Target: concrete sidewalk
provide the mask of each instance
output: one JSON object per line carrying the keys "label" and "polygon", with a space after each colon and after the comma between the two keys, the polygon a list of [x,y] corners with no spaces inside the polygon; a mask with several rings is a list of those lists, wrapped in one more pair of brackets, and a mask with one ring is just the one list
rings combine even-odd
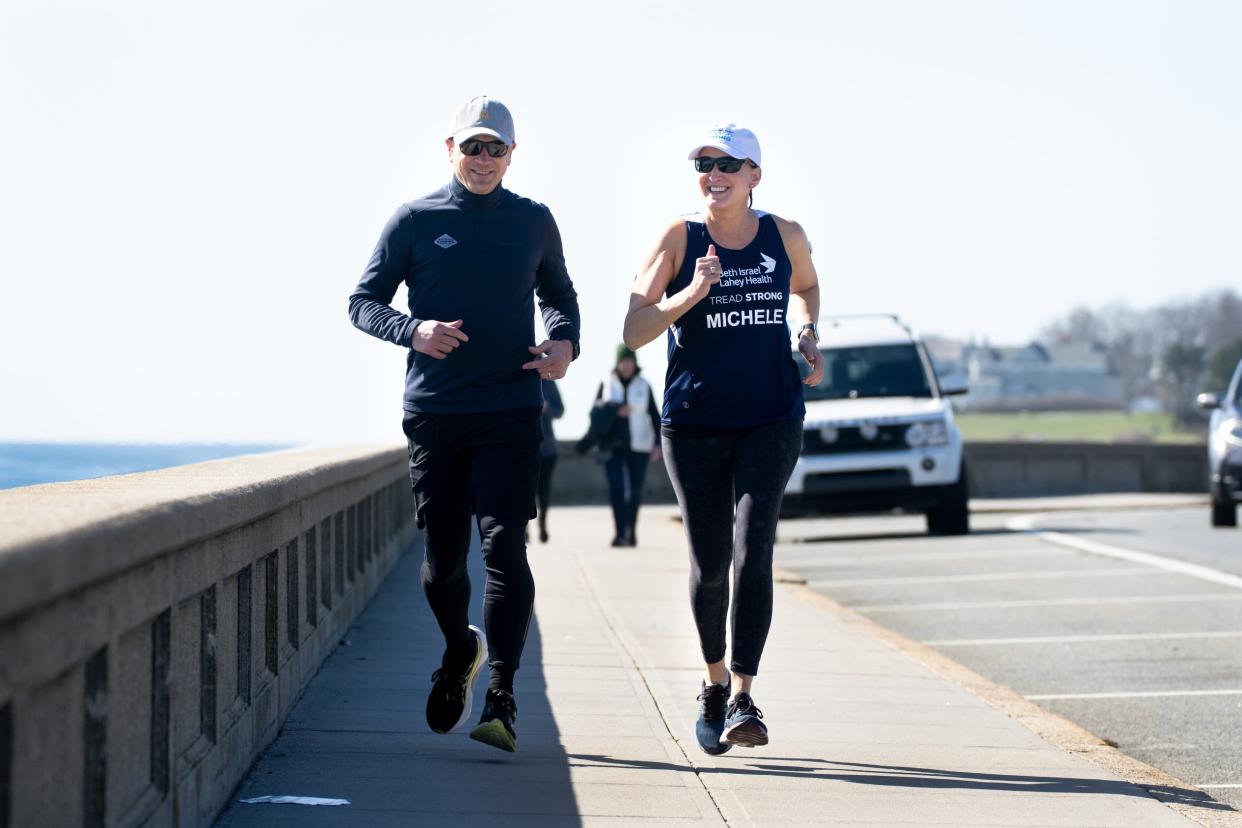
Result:
{"label": "concrete sidewalk", "polygon": [[[538,588],[536,612],[518,682],[518,753],[506,754],[468,739],[464,732],[439,737],[427,731],[423,711],[431,673],[439,664],[441,641],[418,584],[419,554],[407,554],[296,706],[279,738],[242,785],[236,798],[289,795],[348,799],[348,806],[233,804],[218,826],[371,826],[820,825],[1189,826],[1218,819],[1231,823],[1237,813],[1214,811],[1197,790],[1166,786],[1158,792],[1172,807],[1106,769],[1045,741],[1002,710],[911,658],[849,613],[825,604],[797,585],[777,583],[773,626],[754,696],[771,730],[771,745],[708,758],[693,741],[700,658],[687,598],[687,562],[682,530],[669,507],[644,509],[637,549],[610,549],[611,521],[606,508],[584,507],[553,510],[550,543],[529,550]],[[476,607],[483,573],[473,553]]]}

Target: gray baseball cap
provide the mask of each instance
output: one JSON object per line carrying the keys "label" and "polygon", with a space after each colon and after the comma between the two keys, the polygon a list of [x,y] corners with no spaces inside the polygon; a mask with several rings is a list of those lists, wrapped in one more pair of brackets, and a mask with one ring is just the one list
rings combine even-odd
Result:
{"label": "gray baseball cap", "polygon": [[485,96],[473,97],[456,110],[450,136],[456,143],[482,135],[491,136],[511,146],[515,143],[514,128],[512,117],[508,109],[503,103]]}

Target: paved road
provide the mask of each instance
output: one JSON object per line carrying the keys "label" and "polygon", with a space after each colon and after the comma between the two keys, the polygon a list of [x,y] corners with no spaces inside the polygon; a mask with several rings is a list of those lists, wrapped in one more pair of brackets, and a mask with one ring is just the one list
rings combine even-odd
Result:
{"label": "paved road", "polygon": [[802,576],[816,590],[909,637],[929,644],[971,669],[1013,689],[1118,745],[1124,752],[1206,789],[1218,799],[1242,809],[1242,531],[1210,529],[1205,508],[1064,512],[1037,515],[975,515],[975,532],[964,538],[927,537],[921,516],[800,520],[783,522],[777,564]]}

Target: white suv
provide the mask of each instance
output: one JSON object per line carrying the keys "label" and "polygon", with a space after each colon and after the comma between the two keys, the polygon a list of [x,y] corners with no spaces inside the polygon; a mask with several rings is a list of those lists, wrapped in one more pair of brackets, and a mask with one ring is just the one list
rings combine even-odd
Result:
{"label": "white suv", "polygon": [[825,375],[818,386],[804,388],[807,409],[801,455],[786,488],[783,511],[786,515],[900,510],[925,513],[928,530],[936,534],[964,534],[970,530],[966,470],[962,457],[962,440],[946,395],[966,393],[965,384],[940,384],[922,341],[896,315],[824,318],[819,325],[820,349],[825,358]]}

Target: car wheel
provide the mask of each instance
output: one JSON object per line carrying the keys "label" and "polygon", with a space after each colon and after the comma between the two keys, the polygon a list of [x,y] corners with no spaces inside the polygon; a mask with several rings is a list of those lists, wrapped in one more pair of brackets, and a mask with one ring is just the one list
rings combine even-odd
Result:
{"label": "car wheel", "polygon": [[926,522],[929,533],[939,535],[961,535],[969,533],[969,513],[968,482],[965,464],[963,462],[958,481],[950,487],[948,494],[926,514]]}
{"label": "car wheel", "polygon": [[1237,527],[1237,511],[1236,504],[1231,501],[1224,501],[1213,498],[1211,502],[1211,525],[1215,527]]}

